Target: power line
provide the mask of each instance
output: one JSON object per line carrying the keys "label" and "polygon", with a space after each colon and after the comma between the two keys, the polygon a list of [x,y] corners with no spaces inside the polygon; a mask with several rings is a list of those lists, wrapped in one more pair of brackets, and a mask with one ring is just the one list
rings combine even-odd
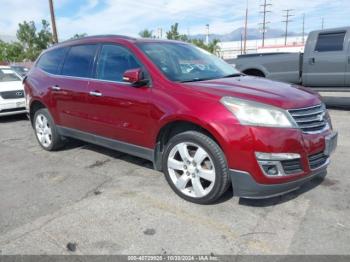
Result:
{"label": "power line", "polygon": [[290,13],[295,9],[287,9],[282,11],[286,12],[286,15],[282,16],[286,18],[284,21],[281,22],[285,23],[285,46],[287,45],[288,31],[288,26],[291,21],[292,23],[292,20],[290,20],[290,17],[294,16],[294,15]]}
{"label": "power line", "polygon": [[269,3],[267,3],[267,0],[264,0],[264,4],[263,4],[259,6],[263,7],[263,11],[259,12],[262,13],[263,13],[263,22],[259,24],[262,25],[262,47],[264,47],[265,41],[265,34],[267,30],[267,24],[271,23],[267,21],[266,22],[266,17],[267,13],[271,12],[268,8],[273,5]]}
{"label": "power line", "polygon": [[49,0],[49,4],[51,17],[51,21],[53,34],[53,41],[56,43],[58,43],[58,36],[56,26],[55,14],[54,11],[53,0]]}

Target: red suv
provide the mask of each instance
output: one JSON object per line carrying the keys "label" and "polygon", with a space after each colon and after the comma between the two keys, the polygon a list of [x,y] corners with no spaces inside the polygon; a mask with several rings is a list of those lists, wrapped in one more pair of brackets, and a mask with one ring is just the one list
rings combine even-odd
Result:
{"label": "red suv", "polygon": [[283,194],[296,189],[314,176],[325,176],[330,155],[336,147],[337,133],[333,131],[327,110],[317,95],[305,88],[244,75],[217,57],[192,45],[175,41],[137,39],[121,36],[107,36],[88,37],[61,43],[43,52],[24,81],[28,108],[37,139],[44,149],[50,151],[61,148],[66,138],[75,138],[137,156],[152,161],[155,169],[163,171],[170,186],[177,194],[188,201],[204,204],[216,202],[232,183],[234,195],[247,198],[264,198]]}

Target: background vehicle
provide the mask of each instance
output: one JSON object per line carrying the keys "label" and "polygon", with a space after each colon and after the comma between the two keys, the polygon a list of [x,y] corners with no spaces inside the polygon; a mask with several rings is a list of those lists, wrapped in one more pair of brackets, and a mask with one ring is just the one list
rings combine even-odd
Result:
{"label": "background vehicle", "polygon": [[317,87],[332,90],[350,90],[350,27],[314,31],[309,34],[306,44],[304,54],[300,53],[277,53],[255,54],[244,55],[240,56],[236,59],[229,60],[228,62],[235,65],[238,70],[249,75],[264,77],[275,80],[298,84],[310,87]]}
{"label": "background vehicle", "polygon": [[24,91],[22,83],[21,77],[8,66],[0,66],[0,116],[19,114],[26,113],[26,107],[24,95]]}
{"label": "background vehicle", "polygon": [[18,74],[23,78],[29,71],[29,68],[25,67],[26,66],[16,65],[11,65],[11,68]]}
{"label": "background vehicle", "polygon": [[313,177],[325,175],[331,153],[335,150],[337,134],[333,132],[328,114],[319,97],[310,91],[277,82],[242,75],[231,66],[210,53],[191,45],[182,42],[151,39],[137,39],[120,36],[95,36],[65,42],[55,46],[42,54],[24,81],[30,116],[37,140],[44,149],[50,151],[60,149],[64,144],[65,137],[72,137],[134,155],[152,161],[156,169],[163,171],[170,186],[182,198],[197,203],[206,204],[216,202],[232,182],[235,196],[257,198],[274,196],[294,190]]}

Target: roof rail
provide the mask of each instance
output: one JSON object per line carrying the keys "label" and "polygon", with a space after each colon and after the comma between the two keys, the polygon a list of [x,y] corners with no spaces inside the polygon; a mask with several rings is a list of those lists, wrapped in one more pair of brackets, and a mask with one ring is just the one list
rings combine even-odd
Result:
{"label": "roof rail", "polygon": [[96,38],[100,38],[113,37],[120,38],[128,40],[137,40],[137,38],[127,36],[123,35],[105,34],[107,35],[95,35],[87,36],[79,38],[66,40],[58,43],[55,45],[72,42],[80,40]]}

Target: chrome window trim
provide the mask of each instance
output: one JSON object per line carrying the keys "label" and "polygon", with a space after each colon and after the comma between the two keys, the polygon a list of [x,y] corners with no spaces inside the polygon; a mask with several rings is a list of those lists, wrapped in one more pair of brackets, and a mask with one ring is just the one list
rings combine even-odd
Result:
{"label": "chrome window trim", "polygon": [[47,72],[42,69],[38,67],[36,68],[49,76],[54,77],[58,77],[71,79],[93,81],[106,82],[120,84],[124,85],[131,86],[131,83],[119,81],[106,80],[94,78],[84,77],[70,76],[66,75],[62,75],[54,74]]}

